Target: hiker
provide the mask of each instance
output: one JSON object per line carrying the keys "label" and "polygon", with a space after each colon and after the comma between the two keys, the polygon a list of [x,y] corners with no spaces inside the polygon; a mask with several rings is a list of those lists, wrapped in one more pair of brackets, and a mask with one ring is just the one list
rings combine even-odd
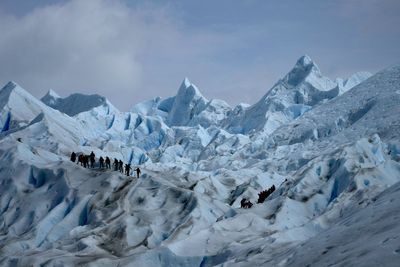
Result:
{"label": "hiker", "polygon": [[85,168],[89,167],[89,156],[88,155],[84,155],[83,158],[83,167]]}
{"label": "hiker", "polygon": [[251,208],[253,204],[249,199],[247,202],[246,200],[245,207],[246,208]]}
{"label": "hiker", "polygon": [[105,166],[107,169],[111,169],[110,163],[111,165],[110,158],[107,156],[105,160]]}
{"label": "hiker", "polygon": [[241,208],[251,208],[253,204],[251,204],[253,203],[245,198],[244,197],[241,201]]}
{"label": "hiker", "polygon": [[90,156],[89,155],[85,155],[85,161],[87,168],[89,168],[89,164]]}
{"label": "hiker", "polygon": [[127,176],[130,176],[130,172],[131,168],[130,164],[125,164],[125,171]]}
{"label": "hiker", "polygon": [[77,153],[73,152],[71,154],[70,160],[73,162],[77,161],[76,160],[76,154]]}
{"label": "hiker", "polygon": [[98,167],[100,168],[104,168],[104,158],[101,156],[99,159],[100,166]]}
{"label": "hiker", "polygon": [[119,164],[117,159],[115,157],[114,160],[113,164],[114,168],[114,171],[118,171],[118,168]]}
{"label": "hiker", "polygon": [[80,154],[78,157],[78,162],[76,163],[80,163],[81,166],[83,166],[84,157],[83,154]]}
{"label": "hiker", "polygon": [[137,176],[137,178],[139,178],[141,171],[138,167],[135,169]]}
{"label": "hiker", "polygon": [[95,159],[95,155],[93,151],[92,151],[90,155],[90,160],[91,166],[89,167],[94,168]]}
{"label": "hiker", "polygon": [[246,199],[247,198],[243,198],[240,203],[241,203],[241,208],[244,208],[245,207]]}
{"label": "hiker", "polygon": [[118,168],[121,173],[123,173],[123,164],[122,160],[119,160]]}

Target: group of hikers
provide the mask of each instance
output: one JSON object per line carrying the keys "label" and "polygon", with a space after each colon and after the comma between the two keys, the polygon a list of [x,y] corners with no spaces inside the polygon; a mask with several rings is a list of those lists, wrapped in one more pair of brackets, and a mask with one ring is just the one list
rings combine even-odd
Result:
{"label": "group of hikers", "polygon": [[[92,151],[89,156],[81,153],[78,155],[74,152],[71,153],[70,161],[76,162],[85,168],[95,168],[95,164],[96,160],[94,152]],[[132,169],[131,164],[125,164],[125,172],[124,169],[124,165],[122,161],[114,158],[113,166],[115,171],[119,171],[129,176]],[[269,189],[262,191],[258,194],[259,197],[257,203],[263,203],[268,196],[272,194],[276,190],[275,185],[272,185]],[[105,159],[100,155],[99,162],[99,169],[107,168],[105,169],[111,169],[111,162],[110,158],[106,155]],[[241,208],[251,208],[254,204],[246,198],[241,199]],[[141,171],[138,167],[135,170],[138,179],[140,175]]]}
{"label": "group of hikers", "polygon": [[[275,190],[275,185],[272,185],[269,189],[262,191],[259,193],[258,194],[258,199],[257,203],[263,203],[268,196],[272,194]],[[241,208],[251,208],[253,205],[253,203],[249,200],[245,198],[244,197],[241,201]]]}
{"label": "group of hikers", "polygon": [[[89,156],[81,153],[78,155],[74,152],[71,153],[71,155],[70,159],[72,162],[76,162],[85,168],[95,168],[96,159],[95,156],[94,152],[92,151]],[[130,176],[130,171],[131,173],[132,168],[130,164],[125,164],[125,171],[124,168],[124,164],[122,160],[118,160],[117,158],[114,158],[113,165],[113,169],[116,171],[121,171],[119,172],[124,173],[128,176]],[[105,168],[107,169],[111,169],[111,161],[109,157],[107,155],[104,159],[101,155],[99,161],[99,168],[101,169]],[[141,171],[138,167],[135,169],[137,178],[139,178]]]}

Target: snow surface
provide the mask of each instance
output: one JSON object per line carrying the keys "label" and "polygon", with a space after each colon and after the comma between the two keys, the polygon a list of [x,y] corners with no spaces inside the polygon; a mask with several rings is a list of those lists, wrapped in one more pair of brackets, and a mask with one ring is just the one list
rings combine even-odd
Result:
{"label": "snow surface", "polygon": [[[97,95],[87,96],[76,94],[63,98],[51,91],[39,101],[12,81],[0,90],[0,163],[0,266],[216,266],[377,266],[397,266],[400,261],[399,216],[400,168],[400,93],[400,66],[391,67],[371,76],[366,73],[358,73],[345,80],[339,78],[333,81],[323,76],[317,66],[307,55],[299,59],[292,70],[272,87],[261,100],[253,105],[241,104],[233,108],[223,101],[206,99],[188,79],[184,80],[176,95],[164,100],[157,98],[134,105],[130,112],[120,112],[106,98]],[[69,161],[71,151],[96,154],[97,160],[100,156],[120,159],[142,169],[142,176],[138,179],[111,170],[87,169]],[[263,203],[257,203],[258,193],[274,185],[276,189]],[[249,199],[255,204],[249,209],[240,208],[241,198]]]}

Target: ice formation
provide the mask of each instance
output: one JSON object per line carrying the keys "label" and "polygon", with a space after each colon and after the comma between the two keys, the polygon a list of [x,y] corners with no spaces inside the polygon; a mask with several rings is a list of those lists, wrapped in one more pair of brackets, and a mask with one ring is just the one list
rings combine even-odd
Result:
{"label": "ice formation", "polygon": [[[87,265],[92,266],[239,266],[376,265],[394,266],[400,259],[399,195],[400,189],[400,65],[388,68],[372,76],[367,73],[358,73],[347,79],[332,80],[324,76],[309,56],[302,56],[292,70],[280,80],[255,104],[230,107],[224,100],[207,100],[195,85],[185,78],[176,95],[166,99],[157,98],[134,105],[130,112],[121,112],[102,96],[74,94],[64,99],[51,90],[40,101],[12,81],[0,91],[0,257],[0,266],[48,265],[53,266]],[[96,168],[86,169],[68,159],[72,151],[120,159],[142,169],[143,174],[138,180],[115,171]],[[274,185],[277,189],[262,203],[257,204],[258,193]],[[245,197],[255,204],[249,209],[240,209],[240,202]]]}

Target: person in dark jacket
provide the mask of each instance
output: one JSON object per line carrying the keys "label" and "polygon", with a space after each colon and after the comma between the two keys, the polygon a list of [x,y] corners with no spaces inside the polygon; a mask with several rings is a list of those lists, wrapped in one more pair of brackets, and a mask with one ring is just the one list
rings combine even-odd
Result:
{"label": "person in dark jacket", "polygon": [[104,158],[101,156],[99,159],[99,165],[100,163],[99,168],[104,168]]}
{"label": "person in dark jacket", "polygon": [[140,176],[141,171],[138,166],[135,170],[137,175],[137,178],[141,177]]}
{"label": "person in dark jacket", "polygon": [[123,173],[123,164],[122,160],[119,160],[119,162],[118,167],[120,172]]}
{"label": "person in dark jacket", "polygon": [[70,159],[73,163],[74,162],[76,161],[76,157],[77,157],[75,152],[72,152],[71,155]]}
{"label": "person in dark jacket", "polygon": [[131,168],[130,164],[125,164],[125,172],[127,176],[130,176],[130,172]]}
{"label": "person in dark jacket", "polygon": [[253,204],[252,203],[251,201],[246,199],[247,198],[243,198],[241,201],[241,208],[251,208]]}
{"label": "person in dark jacket", "polygon": [[114,168],[114,171],[118,171],[118,168],[119,164],[117,159],[115,157],[114,160],[113,164]]}
{"label": "person in dark jacket", "polygon": [[78,157],[78,164],[79,162],[81,166],[83,166],[84,160],[84,155],[82,154],[81,153]]}
{"label": "person in dark jacket", "polygon": [[107,156],[105,160],[105,166],[107,169],[111,169],[111,166],[110,163],[111,165],[110,158]]}
{"label": "person in dark jacket", "polygon": [[85,168],[89,168],[89,155],[84,155],[83,160],[83,167]]}
{"label": "person in dark jacket", "polygon": [[95,160],[95,155],[93,151],[92,151],[90,155],[90,163],[91,163],[90,167],[93,168],[94,168]]}

